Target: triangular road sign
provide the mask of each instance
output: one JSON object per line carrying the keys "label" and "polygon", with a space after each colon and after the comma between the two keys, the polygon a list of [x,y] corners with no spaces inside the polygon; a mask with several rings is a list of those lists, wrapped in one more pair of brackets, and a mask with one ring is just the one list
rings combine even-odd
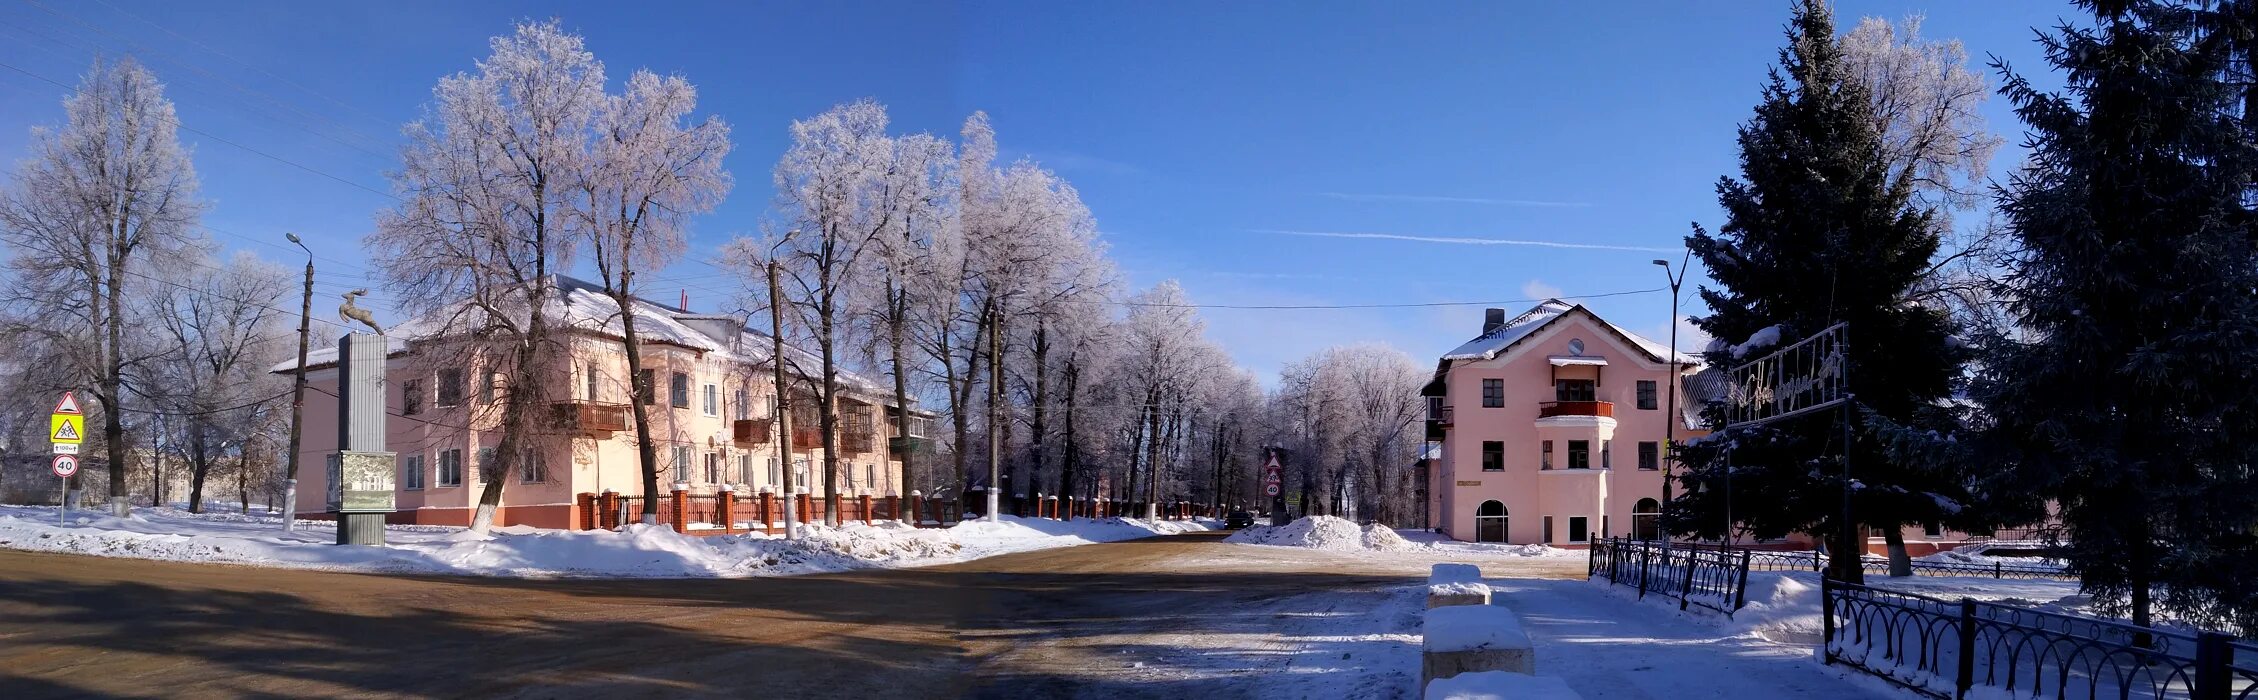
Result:
{"label": "triangular road sign", "polygon": [[52,441],[78,441],[83,439],[76,421],[66,421],[59,423],[52,437]]}
{"label": "triangular road sign", "polygon": [[61,414],[82,414],[82,412],[77,401],[76,401],[74,392],[66,391],[61,398],[52,413]]}

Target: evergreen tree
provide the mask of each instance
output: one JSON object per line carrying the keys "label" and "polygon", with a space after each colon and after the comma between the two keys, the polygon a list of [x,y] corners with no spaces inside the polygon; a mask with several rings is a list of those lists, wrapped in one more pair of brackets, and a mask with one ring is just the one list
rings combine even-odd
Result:
{"label": "evergreen tree", "polygon": [[2041,37],[2050,63],[2067,77],[2064,93],[2041,92],[2014,75],[2004,91],[2030,129],[2031,159],[2000,200],[2022,254],[2001,291],[2024,336],[1987,338],[1975,392],[1988,418],[1979,456],[2014,477],[2012,483],[2056,504],[2065,528],[2067,558],[2089,594],[2140,624],[2150,623],[2154,593],[2182,618],[2208,623],[2237,622],[2249,630],[2258,618],[2258,495],[2252,468],[2258,457],[2258,393],[2258,318],[2250,211],[2253,151],[2242,126],[2243,86],[2235,77],[2233,18],[2246,14],[2236,3],[2084,2],[2097,17],[2094,28],[2063,27]]}
{"label": "evergreen tree", "polygon": [[[1722,535],[1729,463],[1734,521],[1761,538],[1797,531],[1832,535],[1835,551],[1862,552],[1855,528],[1841,528],[1844,456],[1851,460],[1856,522],[1884,530],[1899,568],[1906,563],[1899,528],[1952,517],[1965,496],[1955,463],[1887,459],[1883,448],[1890,431],[1940,422],[1963,355],[1950,340],[1952,326],[1945,312],[1907,301],[1939,250],[1935,211],[1916,202],[1914,172],[1891,166],[1868,93],[1843,58],[1829,9],[1820,0],[1804,0],[1795,10],[1784,49],[1752,119],[1740,127],[1741,178],[1721,177],[1717,193],[1729,219],[1714,236],[1697,225],[1688,242],[1720,287],[1700,290],[1712,314],[1695,322],[1716,338],[1734,340],[1776,333],[1783,344],[1845,321],[1849,324],[1849,383],[1857,398],[1854,410],[1813,414],[1697,442],[1679,451],[1685,488],[1673,508],[1672,531]],[[1769,350],[1763,342],[1728,348],[1722,341],[1708,355],[1713,366],[1730,367]],[[1861,580],[1854,555],[1834,574],[1845,580]]]}

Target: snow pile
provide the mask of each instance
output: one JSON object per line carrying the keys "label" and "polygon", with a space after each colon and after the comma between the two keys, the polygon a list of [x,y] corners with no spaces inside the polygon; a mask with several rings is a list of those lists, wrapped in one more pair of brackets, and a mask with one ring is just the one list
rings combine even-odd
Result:
{"label": "snow pile", "polygon": [[1425,700],[1580,700],[1581,696],[1570,689],[1562,678],[1551,676],[1535,676],[1507,671],[1485,671],[1458,675],[1431,681],[1424,692]]}
{"label": "snow pile", "polygon": [[1451,581],[1449,582],[1436,582],[1428,584],[1427,593],[1430,597],[1435,596],[1488,595],[1492,590],[1485,584],[1473,581]]}
{"label": "snow pile", "polygon": [[250,515],[194,515],[171,509],[141,509],[127,519],[74,511],[70,525],[57,524],[55,508],[0,506],[0,548],[134,558],[349,571],[404,572],[525,577],[734,577],[802,574],[879,567],[906,567],[950,563],[1007,553],[1172,534],[1209,528],[1205,523],[1113,519],[1064,522],[1006,517],[997,522],[970,522],[948,529],[915,529],[895,523],[806,527],[800,540],[755,534],[692,537],[664,527],[635,524],[618,531],[561,531],[512,525],[481,535],[459,528],[428,526],[388,526],[386,547],[335,547],[333,522],[303,520],[297,532],[282,533],[278,520]]}
{"label": "snow pile", "polygon": [[1232,543],[1298,547],[1335,551],[1408,551],[1420,548],[1407,540],[1390,528],[1376,524],[1361,527],[1349,520],[1333,516],[1307,516],[1282,526],[1258,526],[1239,531],[1224,541]]}

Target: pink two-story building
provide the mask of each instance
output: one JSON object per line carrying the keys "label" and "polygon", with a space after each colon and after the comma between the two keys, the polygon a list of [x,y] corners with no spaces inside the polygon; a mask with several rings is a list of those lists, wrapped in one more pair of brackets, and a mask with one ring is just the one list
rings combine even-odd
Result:
{"label": "pink two-story building", "polygon": [[[1428,439],[1441,443],[1429,475],[1431,523],[1452,538],[1467,541],[1580,546],[1609,535],[1656,536],[1663,488],[1662,464],[1669,421],[1678,421],[1675,434],[1680,441],[1702,433],[1689,420],[1682,383],[1700,361],[1606,321],[1580,305],[1550,299],[1510,319],[1499,309],[1487,309],[1481,334],[1442,357],[1434,380],[1423,391],[1429,404]],[[1668,413],[1676,389],[1678,416]]]}

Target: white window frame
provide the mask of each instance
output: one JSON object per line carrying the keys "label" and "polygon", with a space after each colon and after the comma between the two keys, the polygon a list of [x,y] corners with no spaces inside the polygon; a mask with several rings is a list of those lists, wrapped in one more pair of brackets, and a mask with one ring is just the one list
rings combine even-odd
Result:
{"label": "white window frame", "polygon": [[673,468],[671,474],[673,483],[683,483],[689,481],[692,456],[692,451],[690,447],[685,445],[676,445],[672,447]]}
{"label": "white window frame", "polygon": [[702,413],[707,416],[716,417],[721,416],[719,385],[706,382],[703,386],[702,397]]}
{"label": "white window frame", "polygon": [[419,453],[404,456],[402,483],[402,491],[420,491],[424,489],[423,458]]}
{"label": "white window frame", "polygon": [[463,457],[461,448],[450,448],[440,450],[437,457],[438,467],[438,478],[435,486],[440,488],[459,487],[463,486]]}

